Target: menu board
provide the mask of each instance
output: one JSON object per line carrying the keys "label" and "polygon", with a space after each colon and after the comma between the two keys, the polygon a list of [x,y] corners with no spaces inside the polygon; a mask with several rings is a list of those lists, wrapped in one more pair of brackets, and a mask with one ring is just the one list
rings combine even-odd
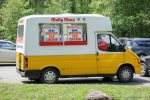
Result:
{"label": "menu board", "polygon": [[68,41],[82,41],[83,39],[82,33],[83,35],[82,30],[82,26],[80,25],[76,26],[78,25],[74,25],[70,26],[67,26],[68,36]]}
{"label": "menu board", "polygon": [[45,32],[44,41],[47,42],[55,41],[59,41],[59,26],[50,26],[49,28],[45,28]]}

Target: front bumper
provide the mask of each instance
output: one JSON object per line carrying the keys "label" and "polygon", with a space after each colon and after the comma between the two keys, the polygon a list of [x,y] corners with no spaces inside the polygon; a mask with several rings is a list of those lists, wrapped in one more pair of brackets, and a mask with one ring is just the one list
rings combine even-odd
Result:
{"label": "front bumper", "polygon": [[41,74],[41,71],[39,70],[29,70],[25,71],[18,69],[15,70],[23,77],[27,77],[33,79],[39,79]]}

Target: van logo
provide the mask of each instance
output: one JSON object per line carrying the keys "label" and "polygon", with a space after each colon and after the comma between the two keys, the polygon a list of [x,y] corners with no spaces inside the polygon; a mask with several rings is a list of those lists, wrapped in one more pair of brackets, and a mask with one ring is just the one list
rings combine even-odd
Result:
{"label": "van logo", "polygon": [[51,22],[75,22],[75,19],[73,18],[51,18],[51,20],[50,18]]}

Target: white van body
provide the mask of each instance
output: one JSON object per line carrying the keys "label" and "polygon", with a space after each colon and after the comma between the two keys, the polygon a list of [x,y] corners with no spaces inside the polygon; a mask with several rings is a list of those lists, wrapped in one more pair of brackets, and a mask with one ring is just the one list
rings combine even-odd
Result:
{"label": "white van body", "polygon": [[[95,35],[93,35],[95,31],[107,32],[111,32],[112,30],[111,22],[109,17],[107,17],[100,15],[95,15],[91,14],[79,15],[69,14],[66,14],[62,15],[33,15],[25,17],[24,17],[20,19],[21,23],[18,24],[20,25],[24,24],[24,33],[26,33],[28,34],[23,37],[25,38],[21,44],[17,42],[17,47],[18,45],[17,52],[23,53],[26,56],[30,56],[30,55],[34,56],[39,55],[48,55],[50,51],[52,53],[49,55],[59,55],[82,54],[95,54],[96,50],[95,51],[96,47],[92,44],[95,44]],[[48,47],[50,46],[41,47],[39,44],[39,35],[33,33],[39,33],[39,31],[38,27],[39,23],[88,23],[87,28],[87,32],[89,33],[87,39],[88,37],[88,45],[82,46],[70,46],[72,47],[67,46],[67,50],[66,51],[66,46],[56,46]],[[65,21],[65,18],[71,18],[75,20],[73,21]],[[63,20],[56,21],[52,21],[53,18],[59,18]],[[30,30],[25,30],[28,29]],[[23,24],[22,22],[23,20]]]}

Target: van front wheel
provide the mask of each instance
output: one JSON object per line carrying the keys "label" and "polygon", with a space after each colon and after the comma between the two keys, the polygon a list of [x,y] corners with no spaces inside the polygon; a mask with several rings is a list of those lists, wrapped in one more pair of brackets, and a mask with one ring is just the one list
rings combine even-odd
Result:
{"label": "van front wheel", "polygon": [[133,78],[133,71],[130,67],[126,66],[125,66],[123,67],[122,67],[118,70],[117,75],[118,80],[121,82],[130,82]]}
{"label": "van front wheel", "polygon": [[59,77],[58,71],[52,68],[47,68],[49,69],[46,69],[43,71],[41,76],[40,79],[41,82],[47,84],[52,84],[57,82]]}

